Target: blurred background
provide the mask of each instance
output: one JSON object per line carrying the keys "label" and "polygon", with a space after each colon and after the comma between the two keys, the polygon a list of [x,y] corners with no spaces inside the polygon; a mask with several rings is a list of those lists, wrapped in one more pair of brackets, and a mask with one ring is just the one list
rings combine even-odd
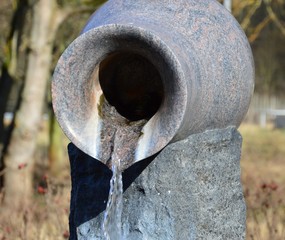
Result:
{"label": "blurred background", "polygon": [[[76,38],[93,11],[105,1],[87,0],[0,0],[0,205],[0,240],[29,239],[47,240],[69,239],[68,222],[70,191],[71,186],[67,150],[68,141],[57,124],[51,106],[50,87],[52,72],[60,55],[72,40]],[[252,48],[256,67],[256,79],[255,92],[247,116],[239,129],[244,139],[241,158],[242,179],[247,206],[247,239],[268,240],[285,240],[285,0],[220,0],[229,9],[241,25],[247,35]]]}

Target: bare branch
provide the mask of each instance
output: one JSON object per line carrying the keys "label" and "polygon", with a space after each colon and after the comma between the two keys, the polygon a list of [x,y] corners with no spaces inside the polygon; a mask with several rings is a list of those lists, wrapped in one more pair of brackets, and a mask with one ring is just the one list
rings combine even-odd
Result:
{"label": "bare branch", "polygon": [[258,1],[254,3],[250,10],[244,19],[241,24],[242,28],[245,30],[249,27],[251,20],[251,18],[259,8],[261,6],[262,0],[258,0]]}
{"label": "bare branch", "polygon": [[279,29],[284,36],[285,36],[285,27],[279,19],[273,10],[270,4],[271,2],[271,0],[267,0],[265,1],[266,5],[266,9],[269,15],[269,16],[271,19]]}
{"label": "bare branch", "polygon": [[257,39],[260,34],[260,33],[267,25],[272,19],[269,16],[265,18],[262,22],[258,24],[254,31],[249,37],[249,42],[252,43]]}

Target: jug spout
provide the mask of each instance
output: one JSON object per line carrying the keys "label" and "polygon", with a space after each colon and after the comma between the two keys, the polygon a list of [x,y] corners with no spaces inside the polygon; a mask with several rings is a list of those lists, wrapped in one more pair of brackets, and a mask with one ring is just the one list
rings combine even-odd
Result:
{"label": "jug spout", "polygon": [[[183,67],[180,61],[170,48],[159,37],[152,33],[132,26],[108,25],[91,30],[77,38],[61,57],[55,70],[52,92],[55,113],[63,129],[72,142],[91,156],[105,163],[110,159],[110,153],[106,155],[106,142],[103,135],[110,130],[110,125],[106,124],[108,116],[115,126],[124,121],[129,125],[141,120],[145,120],[135,146],[133,161],[138,161],[154,154],[159,151],[172,140],[180,126],[183,119],[187,102],[187,87],[185,83]],[[113,115],[104,114],[112,112],[110,106],[114,107],[119,114]],[[108,101],[108,106],[102,109],[102,106],[104,101]]]}

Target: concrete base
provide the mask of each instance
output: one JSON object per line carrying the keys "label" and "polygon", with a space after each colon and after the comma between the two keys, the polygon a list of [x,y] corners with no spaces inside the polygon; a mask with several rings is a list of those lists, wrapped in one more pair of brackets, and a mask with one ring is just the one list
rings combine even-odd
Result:
{"label": "concrete base", "polygon": [[[236,129],[231,127],[226,129],[208,131],[204,133],[193,135],[187,139],[167,146],[154,160],[150,159],[143,161],[133,168],[135,173],[126,171],[123,176],[125,187],[131,186],[124,192],[123,226],[124,240],[195,240],[199,239],[208,240],[228,239],[235,240],[245,239],[246,221],[246,208],[240,178],[240,154],[242,139]],[[97,176],[97,183],[91,181],[96,179],[92,177],[87,182],[82,179],[87,177],[79,174],[77,168],[73,168],[73,177],[77,174],[77,180],[73,178],[73,189],[70,218],[71,222],[71,233],[77,231],[77,238],[81,240],[102,239],[102,228],[103,210],[108,189],[103,190],[108,183],[111,173],[106,170],[95,173],[100,175],[102,180],[107,175],[105,185],[100,185]],[[144,167],[147,168],[131,183]],[[105,194],[99,194],[94,187],[97,184],[97,189]],[[98,203],[90,207],[92,199]],[[90,200],[86,200],[86,195],[90,195]],[[70,239],[77,239],[74,234]],[[102,206],[98,209],[100,201]]]}

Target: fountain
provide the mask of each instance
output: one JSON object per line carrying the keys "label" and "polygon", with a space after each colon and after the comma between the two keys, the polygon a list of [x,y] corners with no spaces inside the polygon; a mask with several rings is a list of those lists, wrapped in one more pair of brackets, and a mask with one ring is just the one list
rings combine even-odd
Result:
{"label": "fountain", "polygon": [[[73,190],[72,191],[70,221],[71,239],[201,239],[244,239],[245,209],[239,177],[239,161],[241,138],[236,129],[240,124],[248,109],[254,85],[254,64],[249,44],[245,35],[236,21],[227,10],[215,0],[196,1],[192,0],[179,0],[175,1],[161,0],[152,1],[140,0],[110,0],[92,15],[79,37],[74,40],[59,59],[52,82],[52,94],[54,111],[63,130],[72,143],[69,147]],[[204,216],[209,216],[220,221],[219,226]],[[114,188],[119,193],[126,189],[124,196],[114,194]],[[230,221],[229,227],[225,229],[224,218]],[[124,209],[114,207],[115,199]],[[229,216],[234,211],[236,215],[233,222]],[[122,179],[124,186],[115,180]],[[111,190],[107,201],[110,180]],[[121,213],[123,222],[119,225]],[[220,205],[226,203],[227,209]],[[168,229],[162,229],[165,223]],[[103,213],[107,205],[107,212]]]}

